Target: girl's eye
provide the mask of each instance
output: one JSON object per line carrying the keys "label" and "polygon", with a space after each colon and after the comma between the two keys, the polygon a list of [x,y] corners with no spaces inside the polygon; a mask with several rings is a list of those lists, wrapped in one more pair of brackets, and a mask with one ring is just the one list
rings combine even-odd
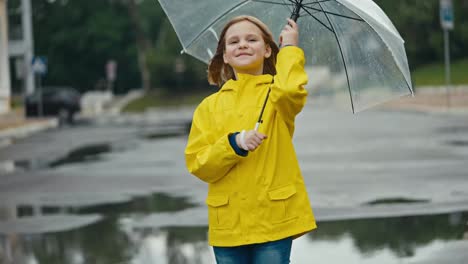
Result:
{"label": "girl's eye", "polygon": [[237,41],[229,41],[228,44],[236,44],[239,42]]}
{"label": "girl's eye", "polygon": [[255,39],[250,39],[247,41],[252,42],[258,41]]}

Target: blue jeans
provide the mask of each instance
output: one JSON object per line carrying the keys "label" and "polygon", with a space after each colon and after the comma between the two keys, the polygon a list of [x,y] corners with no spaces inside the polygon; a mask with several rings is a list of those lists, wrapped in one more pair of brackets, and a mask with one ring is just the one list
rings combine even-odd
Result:
{"label": "blue jeans", "polygon": [[292,242],[292,237],[280,240],[271,242],[232,247],[213,247],[217,264],[286,264],[290,263],[290,257]]}

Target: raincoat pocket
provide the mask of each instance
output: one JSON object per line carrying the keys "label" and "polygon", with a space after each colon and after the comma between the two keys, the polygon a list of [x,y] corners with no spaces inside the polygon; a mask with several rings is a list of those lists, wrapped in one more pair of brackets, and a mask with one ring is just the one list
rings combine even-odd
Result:
{"label": "raincoat pocket", "polygon": [[269,219],[273,224],[286,222],[297,218],[297,212],[290,209],[293,197],[296,193],[296,187],[292,184],[269,191],[268,196],[270,200],[270,210]]}
{"label": "raincoat pocket", "polygon": [[209,224],[210,228],[217,229],[231,229],[234,223],[234,213],[229,211],[229,196],[225,195],[209,195],[206,200],[206,204],[208,205],[209,220]]}

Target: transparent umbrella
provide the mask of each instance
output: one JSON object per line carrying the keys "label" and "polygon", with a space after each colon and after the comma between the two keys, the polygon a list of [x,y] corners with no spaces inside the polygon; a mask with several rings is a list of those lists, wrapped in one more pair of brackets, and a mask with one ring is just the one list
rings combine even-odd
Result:
{"label": "transparent umbrella", "polygon": [[285,17],[292,17],[297,20],[300,30],[300,46],[305,51],[307,63],[306,68],[309,74],[311,92],[323,95],[327,94],[350,101],[352,111],[357,112],[397,97],[413,94],[410,74],[404,45],[404,41],[386,14],[371,0],[207,0],[158,0],[167,15],[177,34],[183,47],[183,51],[206,63],[210,60],[215,52],[219,34],[225,24],[232,18],[239,15],[253,15],[268,25],[274,35],[278,36],[285,24]]}

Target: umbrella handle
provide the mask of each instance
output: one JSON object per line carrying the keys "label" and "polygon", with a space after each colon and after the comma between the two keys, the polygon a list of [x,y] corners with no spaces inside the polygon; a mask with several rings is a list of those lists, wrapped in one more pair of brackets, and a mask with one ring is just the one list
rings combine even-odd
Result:
{"label": "umbrella handle", "polygon": [[300,15],[301,6],[302,4],[302,0],[298,2],[297,1],[294,7],[294,9],[292,13],[290,18],[296,22]]}
{"label": "umbrella handle", "polygon": [[254,129],[256,131],[258,131],[259,127],[261,123],[262,122],[257,122]]}
{"label": "umbrella handle", "polygon": [[295,9],[290,18],[294,21],[297,22],[298,17],[299,19],[299,15],[298,11],[297,14]]}
{"label": "umbrella handle", "polygon": [[[263,123],[262,117],[269,97],[269,95],[271,91],[271,86],[268,91],[261,111],[257,122],[254,129],[256,131],[258,131],[258,129],[261,123]],[[273,79],[271,84],[269,85],[272,85],[274,81],[274,79]]]}

